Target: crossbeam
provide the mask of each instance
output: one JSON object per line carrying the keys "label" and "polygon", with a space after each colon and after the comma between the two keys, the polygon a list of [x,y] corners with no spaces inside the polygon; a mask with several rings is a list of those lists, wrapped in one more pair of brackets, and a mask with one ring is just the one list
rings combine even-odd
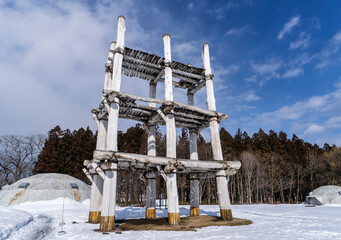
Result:
{"label": "crossbeam", "polygon": [[110,94],[112,98],[118,97],[119,98],[124,98],[132,100],[137,100],[150,103],[162,104],[162,105],[178,107],[188,109],[192,111],[196,112],[212,117],[217,117],[221,119],[226,119],[228,115],[211,110],[208,110],[192,105],[185,104],[172,101],[168,101],[154,98],[149,98],[128,94],[122,92],[107,90],[103,90],[103,93],[108,96],[110,96]]}
{"label": "crossbeam", "polygon": [[109,151],[95,150],[93,155],[94,161],[98,162],[107,160],[110,161],[126,161],[131,162],[133,161],[147,164],[151,164],[165,166],[171,166],[175,168],[187,168],[195,170],[199,170],[199,171],[203,169],[213,171],[219,170],[234,169],[238,170],[241,166],[240,161],[223,161],[225,160],[217,161],[198,160],[182,159],[178,159],[166,157],[152,156],[145,155],[139,154],[128,153]]}

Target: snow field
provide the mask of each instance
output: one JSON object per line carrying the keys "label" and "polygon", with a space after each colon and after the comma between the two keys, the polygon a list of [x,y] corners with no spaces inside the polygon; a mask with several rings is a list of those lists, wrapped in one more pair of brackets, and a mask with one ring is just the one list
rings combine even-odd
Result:
{"label": "snow field", "polygon": [[[62,212],[62,199],[59,199],[50,201],[26,203],[7,208],[10,211],[24,210],[30,212],[34,217],[34,221],[32,221],[18,231],[13,232],[9,238],[13,240],[26,239],[75,239],[79,240],[88,239],[172,239],[263,239],[341,239],[341,206],[334,206],[330,205],[318,207],[306,207],[302,204],[296,205],[283,204],[277,205],[260,204],[246,205],[232,205],[232,209],[234,217],[250,219],[254,223],[246,226],[215,226],[203,228],[196,231],[181,232],[171,231],[129,231],[118,234],[113,233],[105,234],[92,231],[99,228],[99,224],[90,224],[86,223],[88,216],[89,200],[81,203],[68,199],[65,202],[64,223],[63,230],[66,231],[66,235],[59,235]],[[116,214],[116,219],[135,218],[140,218],[144,217],[144,208],[136,207],[117,207]],[[219,216],[219,207],[216,205],[202,205],[199,213],[214,216]],[[180,212],[181,216],[189,216],[189,205],[180,206]],[[167,210],[161,210],[157,209],[157,217],[167,217]],[[4,221],[0,219],[0,227]]]}
{"label": "snow field", "polygon": [[22,227],[26,225],[30,222],[33,221],[33,216],[28,212],[21,210],[14,209],[5,207],[0,207],[0,239],[2,240],[8,238],[12,232],[17,230]]}

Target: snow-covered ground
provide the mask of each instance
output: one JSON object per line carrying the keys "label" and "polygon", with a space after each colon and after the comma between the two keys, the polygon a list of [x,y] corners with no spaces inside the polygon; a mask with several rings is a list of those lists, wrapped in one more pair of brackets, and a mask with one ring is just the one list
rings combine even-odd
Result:
{"label": "snow-covered ground", "polygon": [[26,225],[30,222],[34,220],[33,216],[29,213],[25,211],[9,208],[4,207],[0,207],[0,239],[5,239],[9,237],[11,233],[17,230]]}
{"label": "snow-covered ground", "polygon": [[[269,205],[265,204],[241,205],[233,205],[232,207],[234,217],[250,219],[254,223],[246,226],[216,226],[199,229],[195,232],[142,231],[138,232],[129,231],[118,234],[112,233],[104,234],[93,231],[98,228],[98,224],[87,224],[89,201],[81,203],[66,199],[65,203],[64,222],[63,229],[67,233],[63,235],[58,235],[62,214],[62,199],[58,199],[49,201],[26,203],[8,208],[0,208],[0,239],[6,239],[7,235],[10,234],[9,239],[15,240],[46,239],[135,239],[212,239],[291,239],[341,239],[341,206],[336,206],[306,207],[303,205]],[[144,209],[137,207],[117,207],[116,219],[133,218],[139,218],[144,217]],[[203,205],[199,213],[213,216],[217,216],[219,212],[219,207],[215,205],[207,206]],[[189,215],[189,206],[180,206],[180,212],[181,216]],[[165,210],[157,210],[157,217],[167,217],[167,211]]]}

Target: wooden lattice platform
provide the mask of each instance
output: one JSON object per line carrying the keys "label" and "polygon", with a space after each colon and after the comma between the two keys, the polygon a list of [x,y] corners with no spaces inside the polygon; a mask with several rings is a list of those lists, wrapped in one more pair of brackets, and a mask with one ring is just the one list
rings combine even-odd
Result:
{"label": "wooden lattice platform", "polygon": [[[172,101],[168,101],[152,98],[146,98],[115,91],[108,91],[104,90],[104,99],[98,108],[91,111],[96,114],[98,119],[106,119],[108,114],[107,113],[108,105],[112,102],[118,99],[120,107],[119,112],[119,118],[132,119],[145,123],[148,125],[165,125],[164,115],[173,110],[173,113],[175,120],[176,127],[182,128],[199,129],[205,128],[212,117],[216,117],[219,122],[223,119],[227,118],[226,114],[221,113],[214,111],[201,108],[196,106]],[[141,104],[138,102],[155,103],[155,106]]]}
{"label": "wooden lattice platform", "polygon": [[[131,77],[135,77],[150,81],[155,84],[159,81],[163,82],[166,81],[162,77],[166,63],[165,62],[165,58],[157,56],[156,54],[151,54],[138,50],[131,49],[126,47],[123,52],[122,73],[127,76]],[[192,90],[193,94],[205,85],[205,74],[204,76],[205,69],[190,66],[179,62],[173,61],[169,64],[172,69],[172,74],[175,79],[173,80],[173,84],[175,87]],[[107,67],[112,68],[112,63],[107,63]],[[108,60],[112,60],[112,58]]]}

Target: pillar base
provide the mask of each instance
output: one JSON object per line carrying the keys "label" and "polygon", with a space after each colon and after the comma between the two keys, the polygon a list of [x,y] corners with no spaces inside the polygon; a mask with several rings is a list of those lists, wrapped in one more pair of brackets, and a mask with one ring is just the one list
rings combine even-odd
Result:
{"label": "pillar base", "polygon": [[180,223],[180,213],[168,213],[168,223],[171,225],[176,225]]}
{"label": "pillar base", "polygon": [[220,209],[221,217],[222,220],[232,221],[233,220],[232,213],[231,209]]}
{"label": "pillar base", "polygon": [[89,223],[93,223],[95,224],[100,223],[101,211],[90,211],[89,213],[89,217],[88,221]]}
{"label": "pillar base", "polygon": [[115,216],[101,216],[100,219],[100,231],[109,231],[114,230],[115,226]]}
{"label": "pillar base", "polygon": [[156,209],[154,208],[149,208],[145,210],[145,215],[146,219],[151,219],[156,218]]}
{"label": "pillar base", "polygon": [[191,207],[190,210],[190,216],[199,216],[200,215],[199,212],[199,207]]}

